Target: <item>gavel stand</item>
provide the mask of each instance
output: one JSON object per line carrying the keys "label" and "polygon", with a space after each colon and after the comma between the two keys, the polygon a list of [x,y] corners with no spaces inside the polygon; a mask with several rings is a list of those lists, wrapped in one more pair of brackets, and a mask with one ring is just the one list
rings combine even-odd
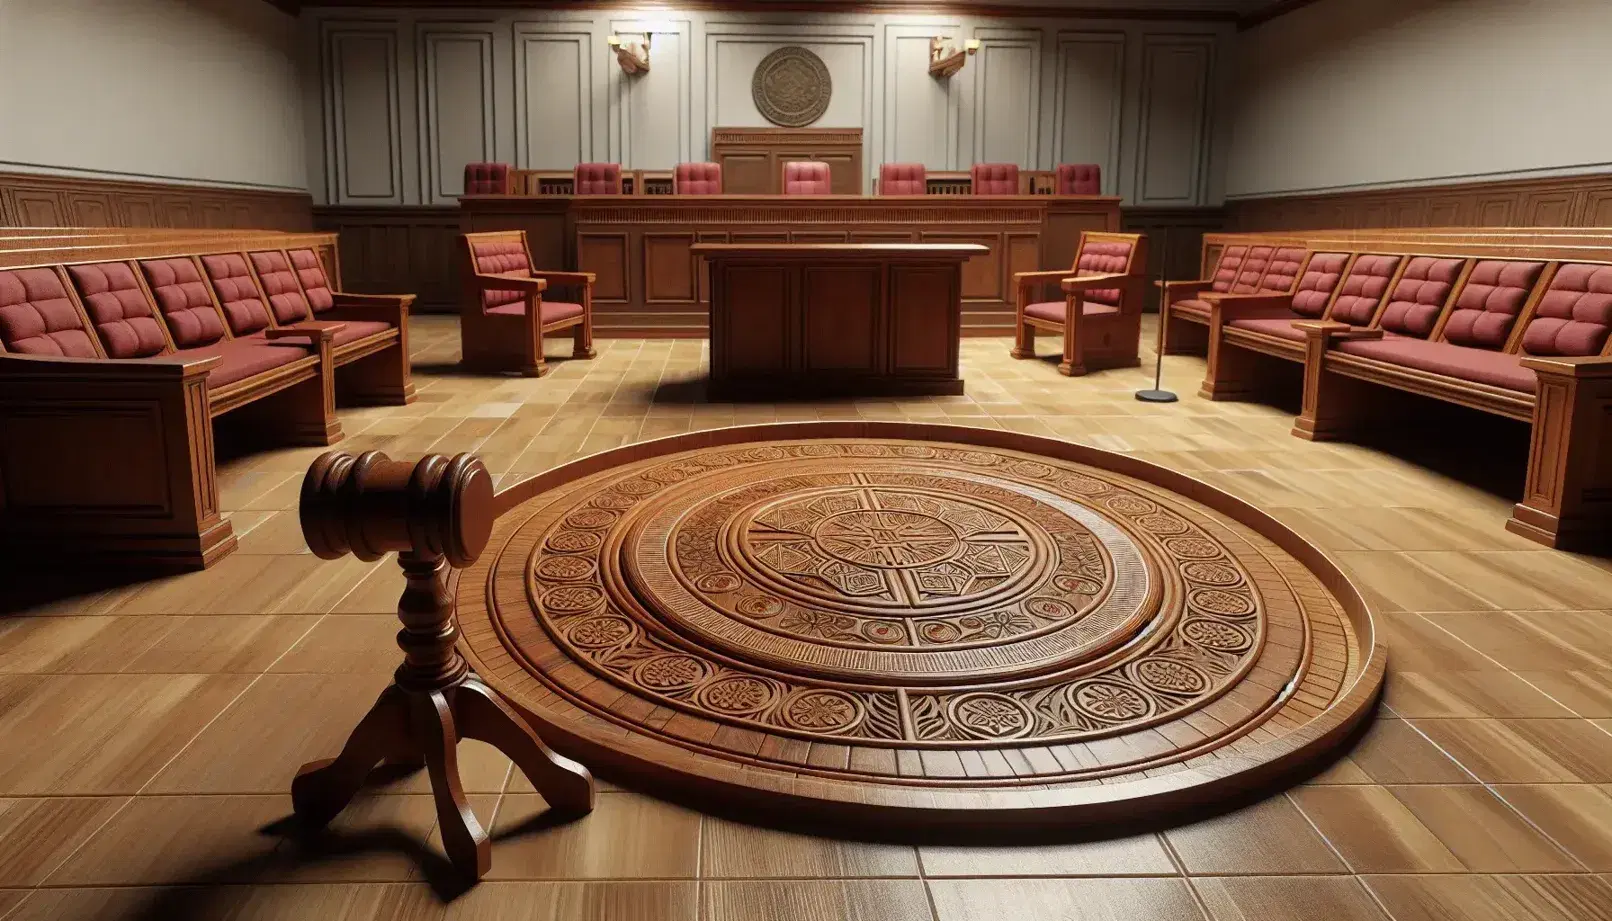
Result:
{"label": "gavel stand", "polygon": [[389,685],[353,731],[338,757],[305,764],[292,782],[293,809],[302,821],[317,828],[326,825],[358,794],[371,770],[381,763],[425,765],[431,780],[443,845],[452,866],[471,879],[480,880],[490,868],[490,841],[467,801],[460,779],[455,747],[462,737],[490,743],[510,758],[557,814],[582,815],[594,809],[595,787],[587,768],[552,751],[501,696],[477,678],[457,648],[458,626],[446,580],[448,565],[467,566],[485,549],[493,518],[491,478],[478,459],[431,455],[414,464],[390,461],[376,451],[355,457],[333,452],[316,459],[304,482],[300,512],[305,536],[316,554],[329,560],[351,553],[368,560],[395,550],[407,581],[397,609],[403,628],[396,637],[405,657]]}

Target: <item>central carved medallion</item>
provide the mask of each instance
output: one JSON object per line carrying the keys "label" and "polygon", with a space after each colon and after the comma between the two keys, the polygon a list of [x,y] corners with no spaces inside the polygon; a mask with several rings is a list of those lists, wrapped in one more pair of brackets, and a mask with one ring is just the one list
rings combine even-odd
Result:
{"label": "central carved medallion", "polygon": [[770,123],[786,127],[804,127],[812,124],[824,115],[831,97],[832,85],[827,67],[815,53],[798,46],[789,46],[772,51],[758,64],[752,80],[752,95],[758,110]]}

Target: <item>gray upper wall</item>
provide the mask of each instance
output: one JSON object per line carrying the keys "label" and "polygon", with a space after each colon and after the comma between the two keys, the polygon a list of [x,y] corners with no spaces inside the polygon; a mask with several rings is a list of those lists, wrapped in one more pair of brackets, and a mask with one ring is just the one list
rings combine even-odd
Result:
{"label": "gray upper wall", "polygon": [[[1103,168],[1105,190],[1134,205],[1181,207],[1219,204],[1221,192],[1225,48],[1234,39],[1231,25],[1201,22],[988,18],[940,15],[766,14],[588,11],[316,10],[302,16],[308,149],[312,191],[318,203],[373,206],[450,204],[460,192],[464,163],[492,159],[525,168],[568,169],[578,161],[616,161],[631,169],[668,169],[681,160],[706,160],[712,127],[766,125],[750,100],[750,76],[759,57],[780,46],[802,45],[816,52],[830,69],[834,96],[820,127],[863,127],[869,188],[881,162],[923,162],[932,170],[965,170],[975,161],[1008,161],[1043,170],[1061,162],[1098,162]],[[983,47],[951,81],[938,81],[927,74],[928,42],[933,35],[980,39]],[[624,78],[605,40],[612,32],[635,34],[654,30],[650,73]]]}
{"label": "gray upper wall", "polygon": [[308,184],[297,21],[261,0],[0,0],[0,170],[47,172],[116,179],[235,185],[302,191]]}
{"label": "gray upper wall", "polygon": [[1225,191],[1237,198],[1413,184],[1491,180],[1612,170],[1612,0],[1322,0],[1239,35],[1233,47],[1232,139]]}

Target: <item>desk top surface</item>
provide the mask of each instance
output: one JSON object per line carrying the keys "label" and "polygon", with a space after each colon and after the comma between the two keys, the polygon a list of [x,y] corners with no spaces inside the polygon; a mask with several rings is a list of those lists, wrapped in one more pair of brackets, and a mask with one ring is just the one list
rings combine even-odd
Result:
{"label": "desk top surface", "polygon": [[691,252],[698,255],[762,255],[780,257],[837,254],[848,256],[905,256],[966,258],[989,252],[989,246],[972,243],[781,243],[699,243],[690,247]]}

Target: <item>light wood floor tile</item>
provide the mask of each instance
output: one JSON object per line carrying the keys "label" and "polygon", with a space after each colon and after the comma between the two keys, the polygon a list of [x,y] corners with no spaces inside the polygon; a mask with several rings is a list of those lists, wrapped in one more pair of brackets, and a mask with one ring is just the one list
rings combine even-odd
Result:
{"label": "light wood floor tile", "polygon": [[0,673],[35,673],[151,672],[156,673],[260,673],[309,629],[318,618],[314,616],[177,617],[152,615],[133,617],[105,616],[83,617],[20,618],[0,625]]}
{"label": "light wood floor tile", "polygon": [[274,869],[273,853],[284,839],[260,830],[290,814],[289,796],[220,797],[216,796],[139,797],[119,812],[45,881],[48,885],[63,886],[252,882]]}
{"label": "light wood floor tile", "polygon": [[1583,871],[1585,868],[1531,826],[1509,806],[1484,787],[1474,785],[1458,786],[1421,785],[1388,788],[1469,870],[1486,873],[1530,873]]}
{"label": "light wood floor tile", "polygon": [[[1411,720],[1412,724],[1481,781],[1493,783],[1534,783],[1575,782],[1581,780],[1573,771],[1499,720],[1485,719],[1457,719],[1453,720]],[[1549,721],[1564,724],[1574,721]]]}
{"label": "light wood floor tile", "polygon": [[1060,877],[1091,876],[1173,876],[1178,872],[1156,834],[1146,834],[1126,838],[1062,844],[1047,844],[1018,847],[972,847],[920,846],[917,850],[927,877],[1045,876]]}
{"label": "light wood floor tile", "polygon": [[1040,921],[1152,921],[1156,919],[1199,919],[1203,917],[1185,882],[1179,879],[1041,879],[1033,880],[936,880],[929,883],[938,921],[1005,921],[1009,919],[1036,919]]}
{"label": "light wood floor tile", "polygon": [[1488,716],[1531,718],[1558,718],[1575,716],[1574,712],[1516,674],[1498,669],[1479,671],[1445,671],[1429,673],[1395,671],[1385,685],[1384,704],[1397,715],[1408,718],[1476,718]]}
{"label": "light wood floor tile", "polygon": [[0,795],[83,795],[136,793],[253,680],[241,675],[76,675],[72,676],[0,676]]}
{"label": "light wood floor tile", "polygon": [[1552,720],[1507,719],[1502,721],[1505,728],[1569,770],[1577,780],[1596,783],[1612,782],[1612,734],[1591,721],[1578,719]]}
{"label": "light wood floor tile", "polygon": [[1515,876],[1495,877],[1470,875],[1462,876],[1373,876],[1363,880],[1397,921],[1584,921],[1612,917],[1612,886],[1591,876]]}
{"label": "light wood floor tile", "polygon": [[1494,787],[1496,792],[1553,840],[1590,869],[1600,872],[1612,872],[1612,795],[1605,786],[1565,785],[1506,785]]}
{"label": "light wood floor tile", "polygon": [[1427,620],[1479,650],[1505,668],[1516,670],[1595,669],[1612,668],[1612,661],[1563,641],[1537,624],[1516,614],[1500,612],[1481,613],[1432,614],[1426,615]]}
{"label": "light wood floor tile", "polygon": [[0,887],[37,885],[129,801],[127,797],[88,797],[84,798],[52,798],[0,799]]}
{"label": "light wood floor tile", "polygon": [[354,886],[213,885],[185,887],[110,887],[41,889],[5,921],[150,921],[173,919],[205,919],[209,921],[260,921],[264,919],[303,919],[325,921],[382,921],[378,918],[365,915],[357,902],[358,890]]}
{"label": "light wood floor tile", "polygon": [[1278,796],[1233,813],[1165,832],[1166,840],[1180,858],[1187,873],[1198,875],[1339,873],[1348,871],[1346,866],[1287,797]]}
{"label": "light wood floor tile", "polygon": [[841,841],[764,829],[716,818],[704,818],[700,875],[704,878],[824,877],[830,878],[881,877],[915,877],[919,875],[917,854],[910,845]]}
{"label": "light wood floor tile", "polygon": [[365,673],[390,674],[398,667],[401,656],[396,640],[400,622],[394,613],[384,614],[325,616],[270,668],[275,673]]}
{"label": "light wood floor tile", "polygon": [[1358,880],[1348,877],[1232,877],[1195,879],[1190,882],[1200,895],[1212,921],[1363,921],[1389,921]]}
{"label": "light wood floor tile", "polygon": [[1492,658],[1436,625],[1425,616],[1413,613],[1385,611],[1374,613],[1374,619],[1390,652],[1389,667],[1391,672],[1433,673],[1447,671],[1491,670],[1503,667]]}
{"label": "light wood floor tile", "polygon": [[1367,731],[1359,743],[1349,754],[1350,759],[1370,781],[1380,784],[1446,783],[1465,783],[1474,780],[1459,764],[1404,720],[1379,718]]}
{"label": "light wood floor tile", "polygon": [[1376,786],[1305,787],[1290,794],[1298,806],[1355,873],[1459,872],[1464,866],[1426,826],[1387,789]]}
{"label": "light wood floor tile", "polygon": [[338,561],[323,561],[309,554],[291,556],[238,554],[230,555],[208,570],[170,577],[148,584],[112,609],[118,614],[189,614],[200,615],[274,613],[322,613],[332,609],[380,563],[363,562],[351,556]]}
{"label": "light wood floor tile", "polygon": [[797,880],[793,881],[726,881],[702,883],[702,921],[816,921],[833,918],[837,921],[932,921],[933,917],[923,883],[917,880]]}
{"label": "light wood floor tile", "polygon": [[701,817],[697,814],[657,800],[627,792],[600,793],[594,813],[566,824],[552,825],[544,814],[548,808],[539,795],[510,794],[502,802],[493,832],[496,857],[489,879],[692,879],[698,876]]}
{"label": "light wood floor tile", "polygon": [[1612,668],[1582,671],[1553,670],[1545,671],[1520,671],[1516,674],[1562,704],[1581,717],[1595,719],[1612,718]]}

